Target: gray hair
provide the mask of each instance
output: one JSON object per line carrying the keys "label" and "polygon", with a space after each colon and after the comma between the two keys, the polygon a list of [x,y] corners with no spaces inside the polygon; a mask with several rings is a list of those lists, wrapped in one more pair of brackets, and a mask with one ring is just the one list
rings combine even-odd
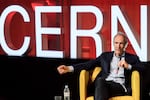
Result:
{"label": "gray hair", "polygon": [[126,45],[128,43],[128,39],[126,35],[122,32],[119,31],[114,37],[114,39],[119,35],[124,37],[124,41]]}

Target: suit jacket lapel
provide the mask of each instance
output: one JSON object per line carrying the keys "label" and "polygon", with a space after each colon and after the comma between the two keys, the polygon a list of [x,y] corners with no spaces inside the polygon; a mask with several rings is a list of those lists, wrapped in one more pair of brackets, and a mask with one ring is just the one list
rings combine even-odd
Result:
{"label": "suit jacket lapel", "polygon": [[110,65],[112,60],[113,54],[115,52],[111,52],[108,57],[107,60],[108,60],[107,67],[107,73],[111,72],[110,71]]}

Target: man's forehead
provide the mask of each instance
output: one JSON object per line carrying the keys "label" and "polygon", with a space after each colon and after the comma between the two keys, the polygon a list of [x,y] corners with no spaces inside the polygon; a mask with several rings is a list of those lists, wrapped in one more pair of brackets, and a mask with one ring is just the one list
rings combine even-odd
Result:
{"label": "man's forehead", "polygon": [[115,37],[114,40],[119,40],[117,41],[121,40],[120,41],[124,40],[124,37],[120,35],[119,35]]}

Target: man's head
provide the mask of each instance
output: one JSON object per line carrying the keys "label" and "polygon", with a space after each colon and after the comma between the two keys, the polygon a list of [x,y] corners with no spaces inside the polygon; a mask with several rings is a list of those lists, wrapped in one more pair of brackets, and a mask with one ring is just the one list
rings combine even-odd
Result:
{"label": "man's head", "polygon": [[124,52],[127,46],[128,42],[128,40],[125,34],[121,32],[118,32],[114,37],[113,43],[114,45],[114,51],[116,56],[121,56]]}

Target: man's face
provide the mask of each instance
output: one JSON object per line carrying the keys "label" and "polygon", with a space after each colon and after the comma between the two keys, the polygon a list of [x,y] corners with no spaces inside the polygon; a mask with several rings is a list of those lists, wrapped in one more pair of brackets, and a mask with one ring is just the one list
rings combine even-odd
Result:
{"label": "man's face", "polygon": [[121,35],[119,35],[115,37],[114,40],[114,47],[115,55],[118,56],[122,55],[122,53],[123,53],[125,49],[125,44],[126,46],[125,41],[125,40],[123,36]]}

